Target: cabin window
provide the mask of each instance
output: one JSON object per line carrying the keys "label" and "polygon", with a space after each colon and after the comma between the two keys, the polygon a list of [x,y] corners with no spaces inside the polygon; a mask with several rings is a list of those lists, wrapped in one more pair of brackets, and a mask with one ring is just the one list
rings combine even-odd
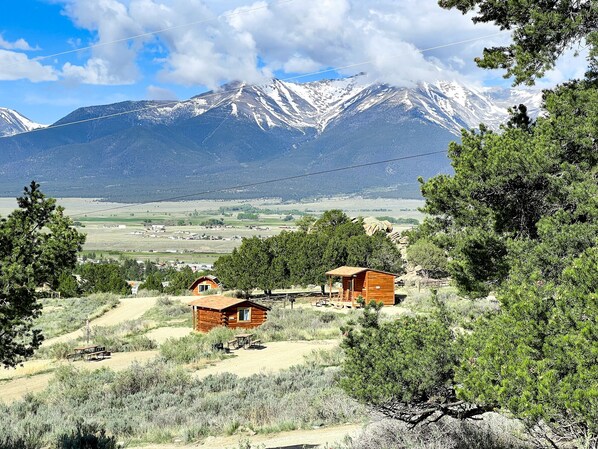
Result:
{"label": "cabin window", "polygon": [[239,308],[238,311],[238,321],[250,321],[250,308]]}
{"label": "cabin window", "polygon": [[198,286],[198,290],[199,292],[203,292],[209,290],[209,285],[205,284],[199,284]]}

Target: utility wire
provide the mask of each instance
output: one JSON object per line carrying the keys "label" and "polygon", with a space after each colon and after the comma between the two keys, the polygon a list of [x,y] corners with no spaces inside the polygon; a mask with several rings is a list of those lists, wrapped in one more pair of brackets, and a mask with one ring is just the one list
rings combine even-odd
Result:
{"label": "utility wire", "polygon": [[433,155],[446,153],[446,150],[436,151],[388,159],[380,161],[358,164],[342,167],[312,172],[303,174],[271,179],[267,180],[215,189],[206,190],[193,193],[155,200],[118,206],[82,213],[70,215],[72,217],[76,217],[107,212],[146,205],[148,204],[182,200],[190,198],[214,193],[218,193],[263,185],[298,179],[325,174],[333,173],[371,166],[411,159],[414,159]]}
{"label": "utility wire", "polygon": [[[75,125],[88,122],[112,118],[133,113],[174,106],[181,105],[195,101],[193,98],[186,100],[180,101],[162,102],[140,108],[84,119],[58,124],[48,126],[27,131],[10,136],[2,136],[0,139],[7,138],[30,133],[47,131],[52,129]],[[287,77],[279,79],[281,81],[290,81],[317,75],[370,64],[374,61],[371,60],[349,65],[334,67],[328,69]],[[504,33],[504,31],[486,35],[427,48],[420,50],[421,53],[462,44],[476,41],[499,35]],[[202,100],[204,99],[219,95],[223,95],[238,91],[238,88],[234,88],[200,95]]]}
{"label": "utility wire", "polygon": [[[332,68],[306,74],[302,74],[285,78],[281,81],[288,81],[296,79],[304,78],[309,76],[347,69],[369,64],[376,62],[373,60],[342,66]],[[440,45],[419,50],[421,54],[422,53],[453,46],[476,41],[488,38],[497,36],[505,33],[505,31],[500,31],[495,33],[491,34],[463,40]]]}

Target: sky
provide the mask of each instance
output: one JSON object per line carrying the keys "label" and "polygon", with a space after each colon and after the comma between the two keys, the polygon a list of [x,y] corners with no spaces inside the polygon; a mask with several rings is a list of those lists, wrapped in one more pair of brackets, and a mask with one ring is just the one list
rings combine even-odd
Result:
{"label": "sky", "polygon": [[[0,106],[16,110],[37,123],[50,124],[79,107],[130,100],[183,100],[235,80],[258,84],[274,77],[300,82],[351,75],[364,71],[374,80],[398,86],[411,86],[420,81],[455,80],[480,86],[509,86],[511,81],[502,79],[501,72],[478,69],[472,60],[486,47],[509,44],[510,35],[489,24],[473,24],[470,17],[454,10],[446,11],[437,6],[437,0],[159,0],[3,0],[0,18]],[[537,87],[547,87],[582,74],[585,68],[584,59],[568,52]]]}

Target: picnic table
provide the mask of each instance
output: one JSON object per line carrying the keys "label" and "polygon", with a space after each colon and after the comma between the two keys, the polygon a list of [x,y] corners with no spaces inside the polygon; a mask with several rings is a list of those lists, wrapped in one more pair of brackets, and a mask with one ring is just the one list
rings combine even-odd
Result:
{"label": "picnic table", "polygon": [[89,345],[91,346],[80,347],[74,348],[73,353],[67,355],[67,359],[72,360],[84,360],[88,361],[93,360],[103,359],[111,356],[111,352],[106,350],[104,346],[96,345]]}
{"label": "picnic table", "polygon": [[234,340],[228,341],[228,349],[237,349],[242,348],[247,349],[251,347],[255,347],[261,345],[261,340],[255,339],[254,341],[253,336],[256,334],[250,333],[244,334],[238,334],[234,336]]}

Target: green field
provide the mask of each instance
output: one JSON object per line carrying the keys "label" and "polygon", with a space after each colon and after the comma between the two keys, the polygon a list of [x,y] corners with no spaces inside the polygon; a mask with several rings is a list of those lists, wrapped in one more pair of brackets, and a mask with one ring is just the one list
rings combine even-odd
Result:
{"label": "green field", "polygon": [[[80,198],[68,198],[58,199],[58,203],[65,208],[65,212],[82,226],[78,229],[88,235],[84,248],[84,254],[94,253],[112,258],[127,257],[144,260],[178,261],[198,263],[213,263],[220,255],[229,253],[240,244],[243,238],[255,236],[268,237],[277,234],[294,225],[294,220],[305,214],[319,215],[329,209],[340,209],[350,216],[389,216],[395,218],[414,218],[422,221],[423,215],[418,209],[424,202],[416,200],[376,199],[357,197],[337,197],[301,202],[285,202],[275,199],[262,199],[239,201],[210,200],[136,204],[107,203],[96,199]],[[15,198],[0,198],[0,216],[5,216],[16,208]],[[207,227],[199,224],[210,219],[224,220],[224,227]],[[257,220],[238,220],[237,215],[245,212],[258,213]],[[151,225],[166,225],[166,232],[151,232]],[[293,221],[285,221],[286,215],[293,215]],[[396,225],[395,229],[406,229],[410,226]]]}

